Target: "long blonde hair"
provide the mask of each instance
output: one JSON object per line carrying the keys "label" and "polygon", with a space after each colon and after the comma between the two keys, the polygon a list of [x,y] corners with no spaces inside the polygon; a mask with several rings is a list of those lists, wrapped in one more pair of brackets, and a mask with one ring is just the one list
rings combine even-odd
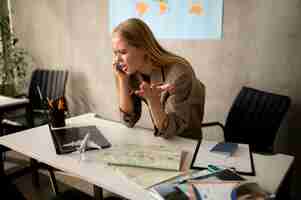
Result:
{"label": "long blonde hair", "polygon": [[126,40],[128,44],[137,48],[141,48],[145,50],[153,63],[159,67],[164,67],[164,66],[177,63],[185,65],[191,65],[186,59],[168,51],[161,46],[154,36],[151,30],[147,24],[141,20],[136,18],[131,18],[121,23],[113,30],[113,34],[119,34],[122,38]]}

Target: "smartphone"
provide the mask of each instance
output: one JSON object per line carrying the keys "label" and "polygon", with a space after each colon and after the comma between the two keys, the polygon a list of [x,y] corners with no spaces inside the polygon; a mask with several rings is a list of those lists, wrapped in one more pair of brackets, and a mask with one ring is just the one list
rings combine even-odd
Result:
{"label": "smartphone", "polygon": [[123,69],[123,65],[119,63],[117,63],[116,66],[117,70],[121,71],[122,72],[123,72],[122,67]]}

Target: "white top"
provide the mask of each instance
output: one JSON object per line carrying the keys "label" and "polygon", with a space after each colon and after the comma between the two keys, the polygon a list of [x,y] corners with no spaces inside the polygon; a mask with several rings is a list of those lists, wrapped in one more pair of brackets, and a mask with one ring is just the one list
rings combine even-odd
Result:
{"label": "white top", "polygon": [[[98,151],[85,152],[87,159],[81,161],[80,154],[76,153],[61,155],[57,155],[53,144],[48,126],[46,125],[36,128],[30,129],[10,135],[4,136],[0,138],[0,144],[8,147],[16,151],[45,163],[56,168],[72,174],[95,185],[99,186],[105,189],[129,199],[137,200],[146,199],[153,199],[147,190],[135,183],[113,168],[99,161],[92,156]],[[127,144],[129,143],[142,145],[159,144],[176,147],[180,150],[184,150],[193,153],[196,147],[197,141],[176,137],[172,139],[168,140],[158,137],[154,137],[152,130],[137,128],[128,128],[120,123],[94,117],[94,113],[86,114],[67,120],[67,125],[77,126],[88,125],[96,125],[105,137],[114,145]],[[293,157],[288,155],[280,154],[268,156],[253,154],[256,173],[256,177],[247,177],[249,180],[258,182],[263,188],[272,193],[276,192],[280,184],[293,161]]]}

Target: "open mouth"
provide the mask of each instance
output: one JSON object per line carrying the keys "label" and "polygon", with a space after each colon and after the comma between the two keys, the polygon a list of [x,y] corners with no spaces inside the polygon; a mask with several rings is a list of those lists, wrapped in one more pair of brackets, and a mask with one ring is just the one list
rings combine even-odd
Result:
{"label": "open mouth", "polygon": [[126,72],[128,71],[128,66],[126,65],[125,64],[122,68],[123,71]]}

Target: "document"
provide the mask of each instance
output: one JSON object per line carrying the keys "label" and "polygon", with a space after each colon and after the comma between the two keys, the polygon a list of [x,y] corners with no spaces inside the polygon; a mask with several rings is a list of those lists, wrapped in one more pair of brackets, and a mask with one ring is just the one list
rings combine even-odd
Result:
{"label": "document", "polygon": [[203,140],[200,144],[200,141],[194,153],[192,164],[192,168],[207,168],[209,164],[210,165],[214,165],[226,168],[233,168],[239,173],[249,175],[255,175],[253,160],[249,147],[249,145],[245,144],[238,144],[238,149],[234,152],[232,156],[227,156],[215,153],[210,151],[217,143],[218,142],[206,141]]}

